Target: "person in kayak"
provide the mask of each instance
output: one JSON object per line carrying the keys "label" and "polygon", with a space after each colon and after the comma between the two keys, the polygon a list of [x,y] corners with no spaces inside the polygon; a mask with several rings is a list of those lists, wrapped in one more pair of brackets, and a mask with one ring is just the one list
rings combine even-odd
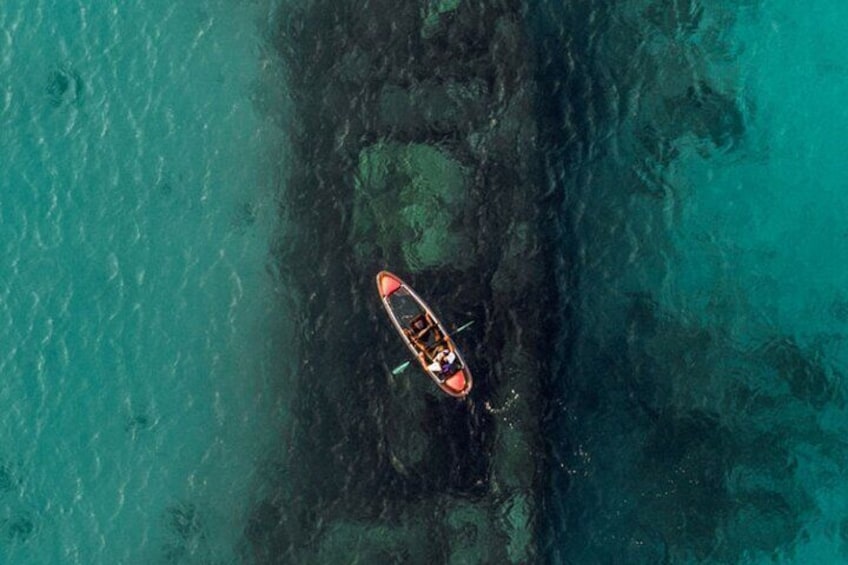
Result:
{"label": "person in kayak", "polygon": [[457,358],[455,354],[450,349],[444,349],[435,355],[433,362],[428,365],[428,370],[439,375],[442,380],[451,374]]}

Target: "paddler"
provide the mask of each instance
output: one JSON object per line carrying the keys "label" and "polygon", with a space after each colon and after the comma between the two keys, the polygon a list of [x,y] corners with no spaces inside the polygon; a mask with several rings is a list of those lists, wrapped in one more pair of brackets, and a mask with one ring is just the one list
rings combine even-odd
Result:
{"label": "paddler", "polygon": [[456,360],[456,355],[449,349],[444,349],[435,355],[433,362],[426,367],[432,372],[440,374],[442,380],[448,376],[452,371],[453,364]]}

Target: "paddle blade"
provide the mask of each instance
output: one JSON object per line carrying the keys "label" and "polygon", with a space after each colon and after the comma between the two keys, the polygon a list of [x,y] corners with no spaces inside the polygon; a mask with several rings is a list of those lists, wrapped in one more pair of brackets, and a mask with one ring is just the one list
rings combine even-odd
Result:
{"label": "paddle blade", "polygon": [[410,365],[410,361],[407,361],[398,366],[391,371],[393,375],[397,375],[401,373]]}
{"label": "paddle blade", "polygon": [[454,333],[458,333],[466,329],[475,323],[474,322],[473,320],[472,320],[461,326],[454,331]]}

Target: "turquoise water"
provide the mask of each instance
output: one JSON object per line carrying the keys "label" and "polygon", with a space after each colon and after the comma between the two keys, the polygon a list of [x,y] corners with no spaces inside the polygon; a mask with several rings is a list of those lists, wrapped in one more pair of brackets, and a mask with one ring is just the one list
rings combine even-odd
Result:
{"label": "turquoise water", "polygon": [[[821,336],[844,333],[844,314],[839,313],[848,279],[848,234],[844,221],[848,203],[843,186],[844,131],[848,123],[848,112],[842,107],[848,90],[848,76],[839,56],[848,46],[841,27],[848,17],[848,7],[838,2],[807,11],[785,2],[770,2],[742,14],[730,38],[739,52],[736,62],[717,65],[710,71],[733,82],[744,102],[748,132],[739,151],[703,158],[693,146],[688,148],[670,173],[670,183],[680,188],[681,216],[673,227],[675,244],[680,254],[661,294],[675,309],[686,309],[700,317],[711,317],[704,302],[697,299],[698,289],[719,287],[738,302],[732,306],[737,311],[731,326],[735,338],[747,340],[765,324],[795,337],[807,347]],[[844,345],[834,342],[826,344],[826,357],[844,369],[848,360]]]}
{"label": "turquoise water", "polygon": [[848,367],[845,337],[848,236],[844,221],[848,199],[843,187],[848,74],[840,56],[848,49],[844,28],[848,13],[843,2],[824,2],[811,6],[777,0],[739,3],[646,2],[642,10],[612,9],[614,16],[597,23],[578,53],[577,70],[587,69],[600,93],[586,111],[585,145],[574,151],[566,212],[578,240],[571,258],[578,273],[567,294],[576,312],[562,373],[562,408],[554,454],[562,470],[555,479],[555,520],[551,551],[554,562],[838,563],[846,560],[846,425],[844,376]]}
{"label": "turquoise water", "polygon": [[[839,54],[848,52],[848,39],[843,32],[848,13],[846,4],[832,1],[809,8],[781,0],[743,11],[731,36],[739,53],[738,68],[719,64],[714,72],[737,83],[739,95],[744,97],[749,131],[738,154],[704,158],[692,151],[682,156],[679,169],[672,172],[672,183],[682,189],[681,217],[672,232],[676,257],[659,294],[661,304],[723,331],[740,348],[781,334],[823,368],[827,391],[822,398],[806,402],[815,409],[798,414],[792,403],[805,395],[782,392],[784,413],[754,418],[764,425],[786,426],[787,457],[795,467],[791,478],[810,499],[810,508],[799,517],[801,523],[780,552],[745,552],[751,562],[771,562],[834,563],[847,559],[844,521],[848,507],[844,458],[848,453],[843,439],[848,423],[844,400],[848,353],[845,304],[848,285],[848,233],[844,219],[848,210],[848,194],[844,189],[844,156],[846,148],[848,74]],[[783,493],[790,489],[778,483],[773,490]],[[779,381],[767,386],[784,387]]]}
{"label": "turquoise water", "polygon": [[269,266],[271,245],[279,227],[277,183],[282,152],[278,128],[262,108],[279,93],[266,87],[270,56],[261,29],[271,9],[261,2],[235,7],[225,1],[179,4],[158,1],[78,3],[9,0],[0,4],[0,110],[2,114],[0,200],[0,230],[4,261],[0,277],[0,561],[6,563],[86,563],[233,562],[247,550],[241,536],[252,504],[262,495],[263,463],[274,449],[287,414],[277,387],[286,371],[288,327],[280,308],[286,296]]}
{"label": "turquoise water", "polygon": [[[274,251],[290,241],[282,181],[287,174],[286,75],[271,40],[276,19],[286,14],[272,2],[235,3],[211,0],[187,6],[165,2],[73,4],[8,0],[0,5],[0,157],[0,235],[5,259],[0,279],[0,563],[184,563],[285,562],[287,547],[310,543],[310,509],[288,504],[284,466],[296,398],[304,424],[296,472],[309,500],[341,515],[323,550],[347,551],[350,538],[402,554],[412,537],[344,523],[373,513],[406,516],[404,496],[427,499],[431,483],[407,483],[373,450],[371,432],[392,427],[391,414],[348,404],[349,367],[313,362],[306,375],[331,375],[320,387],[296,380],[299,339],[362,372],[375,323],[358,287],[322,285],[325,272],[372,290],[373,276],[340,262],[319,261],[310,310],[298,308]],[[550,194],[563,201],[557,217],[562,313],[544,417],[549,452],[537,456],[551,477],[538,491],[543,559],[555,563],[836,563],[848,560],[848,508],[845,385],[848,312],[848,197],[842,187],[848,77],[847,5],[831,0],[808,5],[781,0],[702,3],[695,0],[539,2],[524,10],[536,51],[540,153],[550,174]],[[318,229],[302,238],[342,236],[351,196],[342,192],[356,157],[342,154],[347,135],[367,137],[379,129],[373,122],[305,116],[299,124],[354,124],[354,130],[296,132],[340,153],[337,163],[307,162],[305,182],[329,180],[318,203],[298,204]],[[475,484],[456,482],[431,509],[438,521],[464,496],[489,497],[487,443],[475,439],[444,458],[445,468],[460,460]],[[350,61],[346,79],[379,91],[386,76],[367,76],[369,54],[360,48],[345,59],[323,50],[337,24],[316,13],[299,34],[315,44],[314,62]],[[444,115],[479,129],[488,86],[481,81],[469,92],[468,117],[455,104]],[[334,304],[348,305],[363,323],[351,349],[347,327],[331,327],[324,315]],[[467,424],[467,415],[415,396],[416,409],[455,425]],[[363,6],[351,29],[390,30],[392,14],[370,14]],[[328,88],[322,112],[369,107]],[[481,64],[481,77],[514,71],[496,58]],[[434,139],[466,128],[433,120]],[[449,21],[460,2],[427,5]],[[397,121],[400,137],[419,135],[412,118]],[[442,279],[428,291],[449,298],[454,290]],[[498,239],[481,232],[475,244],[486,250]],[[494,386],[480,370],[477,394]],[[509,187],[511,182],[492,178],[484,186]],[[484,303],[473,308],[497,313],[499,305]],[[311,70],[313,53],[305,54],[301,69]],[[491,343],[467,348],[481,357]],[[315,261],[304,255],[298,262],[308,271]],[[504,38],[519,29],[502,22]]]}

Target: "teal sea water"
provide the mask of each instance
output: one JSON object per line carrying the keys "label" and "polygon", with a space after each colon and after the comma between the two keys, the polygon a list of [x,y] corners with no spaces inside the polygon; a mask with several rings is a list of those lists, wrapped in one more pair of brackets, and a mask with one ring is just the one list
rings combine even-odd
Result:
{"label": "teal sea water", "polygon": [[279,434],[288,413],[278,392],[290,356],[284,306],[287,299],[274,274],[269,254],[280,223],[277,183],[282,153],[277,122],[263,111],[270,58],[262,33],[270,8],[261,2],[234,6],[229,2],[35,2],[10,0],[0,4],[0,162],[0,239],[3,247],[0,292],[0,563],[235,563],[250,551],[243,541],[244,525],[263,484],[263,461],[280,446]]}
{"label": "teal sea water", "polygon": [[[831,0],[809,5],[786,0],[579,2],[537,0],[524,5],[537,73],[538,147],[558,209],[537,217],[556,217],[561,330],[551,354],[555,368],[545,392],[546,483],[539,485],[541,561],[556,563],[839,563],[848,560],[848,501],[845,387],[848,310],[848,200],[843,185],[848,77],[847,5]],[[331,396],[295,378],[305,331],[327,331],[327,319],[304,322],[310,311],[287,285],[274,249],[285,247],[291,224],[284,214],[288,137],[332,136],[326,131],[287,131],[286,71],[274,48],[273,29],[287,13],[273,2],[101,3],[7,0],[0,5],[0,245],[0,563],[200,563],[285,562],[287,538],[270,539],[277,525],[305,517],[288,514],[284,465],[299,392],[301,414],[326,405],[326,413],[305,421],[366,434],[372,413],[351,424]],[[339,499],[368,489],[330,471],[339,489],[310,494],[348,519],[358,513]],[[346,22],[324,22],[319,14],[306,21],[327,27],[302,33],[316,44],[315,61],[333,60],[319,36]],[[362,311],[359,289],[321,289],[316,296],[343,296]],[[316,216],[351,205],[344,197],[303,210]],[[430,19],[450,15],[462,2],[428,3]],[[353,51],[351,77],[369,68]],[[283,527],[310,540],[305,521]],[[341,360],[353,358],[342,342],[329,344]],[[337,92],[328,91],[326,108],[343,108]],[[326,553],[349,542],[342,527]],[[300,429],[307,447],[327,439]],[[341,147],[344,140],[326,138],[315,145]]]}
{"label": "teal sea water", "polygon": [[[573,33],[571,73],[586,72],[593,92],[589,100],[571,95],[565,115],[583,125],[565,168],[567,228],[575,249],[567,254],[574,267],[563,275],[571,316],[562,365],[554,457],[560,469],[554,480],[552,558],[557,563],[631,562],[636,563],[840,563],[848,559],[846,464],[846,295],[848,242],[844,164],[848,74],[841,58],[848,45],[842,29],[848,17],[844,3],[826,2],[810,6],[776,0],[759,2],[653,2],[636,9],[591,7],[602,16],[584,37]],[[578,18],[577,9],[564,9],[563,18]]]}

